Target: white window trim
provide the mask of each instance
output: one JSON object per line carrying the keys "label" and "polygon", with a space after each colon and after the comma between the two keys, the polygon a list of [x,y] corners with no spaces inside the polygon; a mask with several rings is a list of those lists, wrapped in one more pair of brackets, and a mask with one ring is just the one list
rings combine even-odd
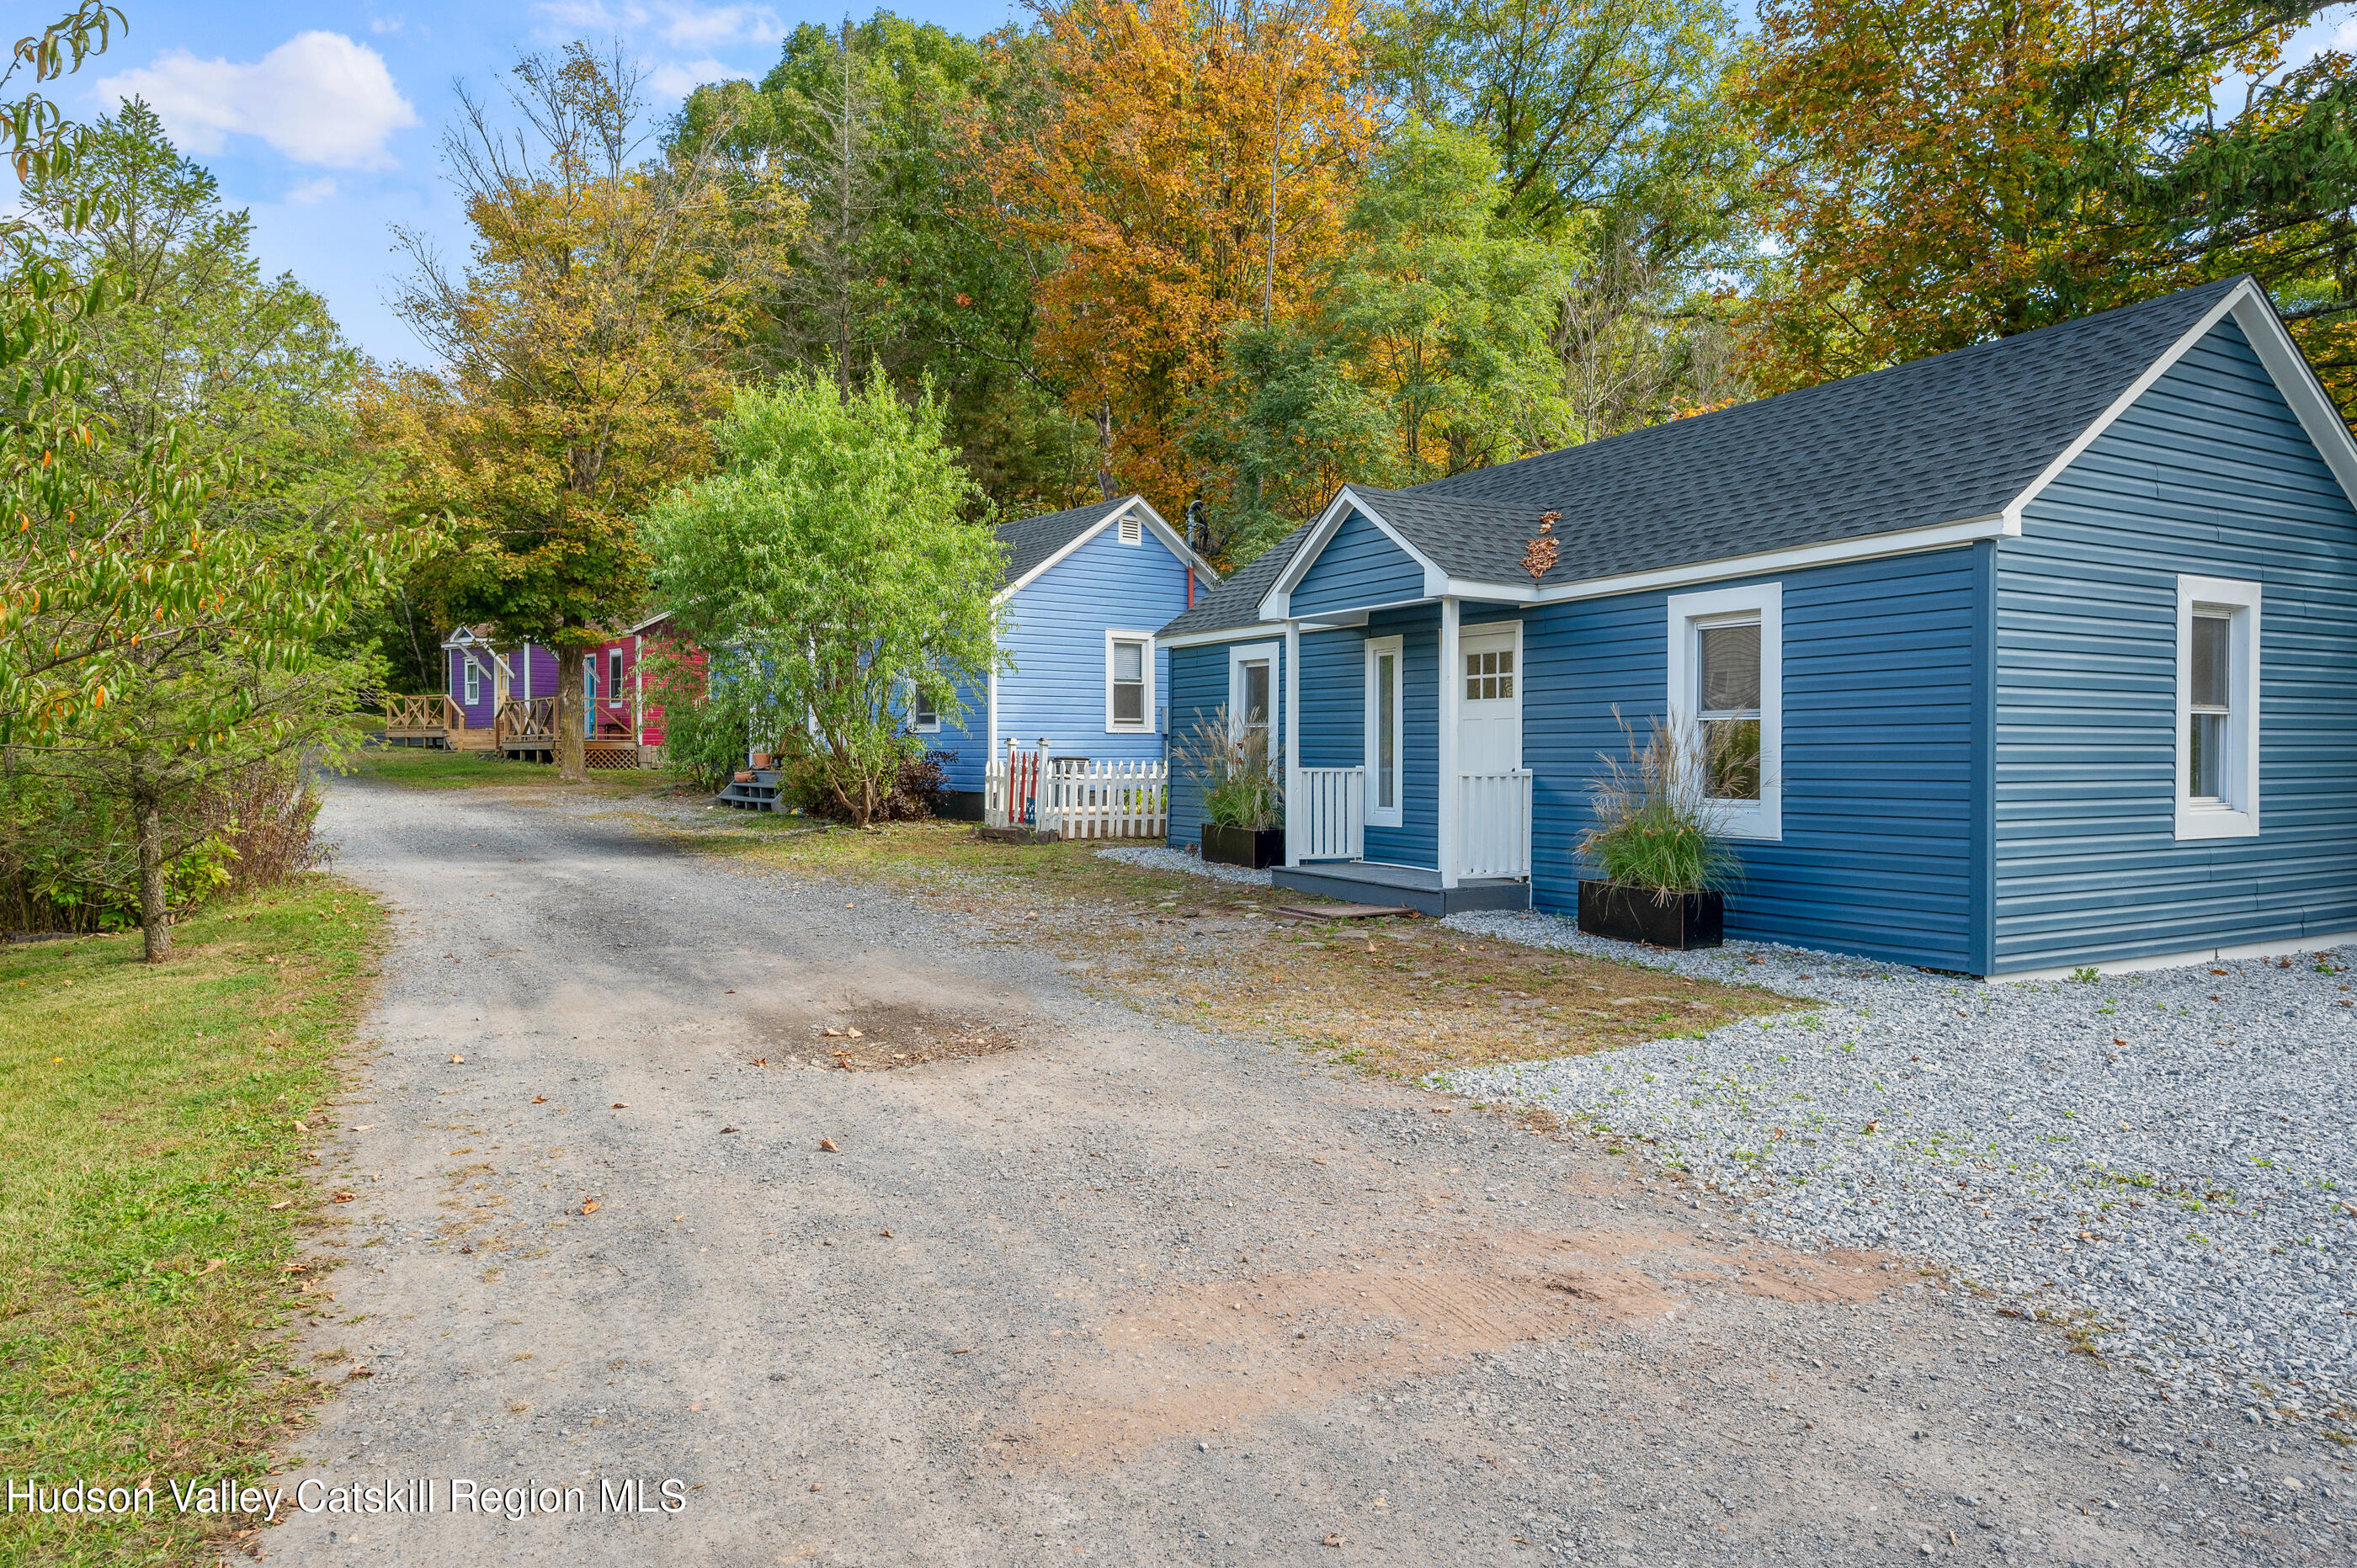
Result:
{"label": "white window trim", "polygon": [[1760,798],[1757,802],[1724,802],[1720,832],[1729,838],[1779,843],[1781,836],[1781,583],[1766,584],[1667,596],[1666,606],[1668,669],[1667,704],[1673,726],[1682,735],[1694,736],[1699,700],[1695,685],[1700,674],[1699,628],[1713,621],[1758,618],[1761,634]]}
{"label": "white window trim", "polygon": [[1116,537],[1119,544],[1131,547],[1142,546],[1144,532],[1143,520],[1134,515],[1122,517],[1116,527]]}
{"label": "white window trim", "polygon": [[469,652],[461,650],[458,656],[462,662],[462,686],[465,706],[478,705],[481,700],[480,689],[481,669]]}
{"label": "white window trim", "polygon": [[[1404,637],[1370,638],[1364,642],[1365,716],[1363,751],[1366,825],[1398,828],[1404,825],[1405,763],[1405,669]],[[1394,800],[1389,809],[1377,805],[1378,703],[1377,659],[1388,653],[1394,660],[1392,714],[1395,768]]]}
{"label": "white window trim", "polygon": [[1241,736],[1244,728],[1245,714],[1242,670],[1248,663],[1265,661],[1270,669],[1269,724],[1272,756],[1275,754],[1282,731],[1280,642],[1271,641],[1231,646],[1229,664],[1228,707],[1232,735]]}
{"label": "white window trim", "polygon": [[920,694],[914,678],[908,678],[906,687],[907,710],[909,732],[915,734],[939,734],[942,727],[939,709],[937,704],[931,722],[920,720],[918,704]]}
{"label": "white window trim", "polygon": [[[1105,734],[1155,734],[1156,697],[1156,646],[1152,632],[1110,628],[1105,633],[1104,661],[1104,699]],[[1142,664],[1143,697],[1138,722],[1117,722],[1114,715],[1114,645],[1118,642],[1135,642],[1143,645]]]}
{"label": "white window trim", "polygon": [[[2263,725],[2260,676],[2262,588],[2256,582],[2180,575],[2177,579],[2176,686],[2173,787],[2175,839],[2190,840],[2256,836],[2260,832],[2259,753]],[[2232,611],[2230,683],[2232,712],[2228,724],[2228,754],[2223,773],[2232,792],[2223,804],[2195,800],[2190,794],[2189,728],[2191,713],[2191,627],[2197,607]]]}

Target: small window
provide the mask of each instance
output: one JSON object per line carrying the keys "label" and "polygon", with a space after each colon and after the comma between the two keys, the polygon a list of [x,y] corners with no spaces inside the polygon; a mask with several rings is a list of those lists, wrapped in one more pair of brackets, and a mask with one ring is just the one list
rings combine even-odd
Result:
{"label": "small window", "polygon": [[619,702],[624,689],[623,668],[623,652],[619,647],[608,650],[608,677],[607,688],[609,701]]}
{"label": "small window", "polygon": [[2258,832],[2259,648],[2260,585],[2246,582],[2180,576],[2179,580],[2177,768],[2175,836],[2180,839],[2251,835]]}
{"label": "small window", "polygon": [[920,686],[912,682],[909,708],[911,730],[920,733],[937,733],[940,728],[940,716],[934,697]]}
{"label": "small window", "polygon": [[1267,732],[1271,720],[1271,668],[1268,660],[1250,660],[1243,665],[1243,694],[1241,721],[1245,729]]}
{"label": "small window", "polygon": [[1153,657],[1151,638],[1142,633],[1108,632],[1107,643],[1107,731],[1146,732],[1154,705],[1152,694]]}
{"label": "small window", "polygon": [[1368,825],[1397,827],[1402,823],[1401,750],[1404,713],[1401,637],[1370,639],[1366,644],[1366,730],[1365,747]]}
{"label": "small window", "polygon": [[1125,517],[1118,522],[1118,538],[1121,544],[1126,546],[1136,546],[1142,543],[1142,521],[1135,517]]}
{"label": "small window", "polygon": [[466,705],[472,706],[479,704],[481,699],[480,671],[471,653],[462,652],[460,656],[463,665],[463,681]]}
{"label": "small window", "polygon": [[1774,841],[1781,838],[1781,585],[1770,583],[1667,596],[1669,706],[1673,724],[1699,746],[1706,794],[1722,808],[1721,828],[1729,837]]}
{"label": "small window", "polygon": [[1512,700],[1514,651],[1508,650],[1466,653],[1466,698],[1469,701]]}

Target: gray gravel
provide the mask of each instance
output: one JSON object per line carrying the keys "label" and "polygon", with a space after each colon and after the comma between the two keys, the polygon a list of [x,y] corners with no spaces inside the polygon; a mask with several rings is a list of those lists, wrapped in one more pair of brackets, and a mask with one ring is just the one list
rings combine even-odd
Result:
{"label": "gray gravel", "polygon": [[1208,862],[1195,855],[1161,846],[1146,847],[1106,847],[1096,852],[1100,857],[1163,871],[1178,871],[1232,883],[1267,887],[1274,885],[1271,872]]}
{"label": "gray gravel", "polygon": [[[2243,1402],[2253,1418],[2322,1417],[2347,1426],[2356,1389],[2357,1208],[2357,1017],[2349,950],[2072,981],[1995,984],[1801,950],[1736,942],[1693,955],[1644,950],[1641,962],[1684,974],[1783,990],[1825,1005],[1597,1056],[1450,1072],[1445,1086],[1478,1099],[1535,1105],[1629,1139],[1712,1188],[1745,1197],[1766,1230],[1786,1239],[1881,1247],[1935,1260],[1974,1283],[2089,1328],[2102,1355],[2146,1369],[2171,1391]],[[1640,950],[1584,936],[1554,916],[1452,917],[1458,929],[1628,961]]]}

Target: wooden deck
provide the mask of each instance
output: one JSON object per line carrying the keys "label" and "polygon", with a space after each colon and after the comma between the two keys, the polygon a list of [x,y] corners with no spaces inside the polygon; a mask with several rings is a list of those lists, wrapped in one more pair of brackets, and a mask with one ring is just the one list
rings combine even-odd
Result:
{"label": "wooden deck", "polygon": [[489,751],[494,749],[494,734],[481,726],[469,726],[464,708],[446,694],[389,695],[384,700],[385,713],[384,741],[387,746],[437,748],[459,751]]}
{"label": "wooden deck", "polygon": [[[555,697],[511,699],[501,704],[495,722],[498,749],[511,758],[549,763],[555,762],[557,746]],[[644,747],[628,732],[594,734],[584,737],[584,764],[586,768],[604,770],[632,769],[648,765],[651,747]]]}

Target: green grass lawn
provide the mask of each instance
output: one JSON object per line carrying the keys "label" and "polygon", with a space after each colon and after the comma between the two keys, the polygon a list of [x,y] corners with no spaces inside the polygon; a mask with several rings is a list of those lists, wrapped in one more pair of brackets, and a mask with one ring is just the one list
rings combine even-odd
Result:
{"label": "green grass lawn", "polygon": [[350,884],[312,875],[287,888],[197,917],[176,931],[173,960],[145,966],[136,933],[0,948],[0,1475],[15,1482],[152,1485],[160,1506],[155,1514],[98,1520],[0,1513],[0,1563],[118,1563],[189,1561],[222,1541],[221,1528],[171,1509],[168,1478],[258,1475],[321,1390],[275,1334],[307,1305],[328,1312],[316,1273],[291,1270],[328,1197],[306,1176],[309,1153],[326,1133],[384,924],[379,908]]}
{"label": "green grass lawn", "polygon": [[508,760],[482,752],[453,752],[420,747],[387,747],[365,752],[354,758],[356,774],[418,789],[439,789],[505,786],[582,791],[603,796],[627,796],[651,793],[678,784],[678,777],[662,769],[593,770],[583,784],[564,785],[552,765]]}

